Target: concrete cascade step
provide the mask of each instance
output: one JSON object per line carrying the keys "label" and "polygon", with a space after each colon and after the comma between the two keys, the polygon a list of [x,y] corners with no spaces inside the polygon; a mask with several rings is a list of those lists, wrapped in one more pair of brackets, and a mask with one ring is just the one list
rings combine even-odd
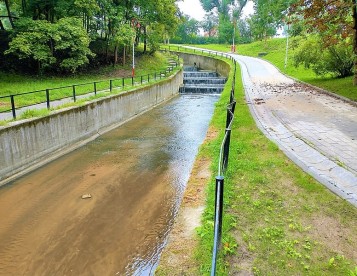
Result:
{"label": "concrete cascade step", "polygon": [[183,86],[182,88],[181,86],[179,92],[182,93],[194,93],[211,94],[219,94],[223,91],[224,87],[207,87],[193,86],[189,87]]}
{"label": "concrete cascade step", "polygon": [[206,78],[215,77],[219,77],[218,73],[216,72],[209,71],[204,72],[200,71],[194,72],[185,72],[185,71],[183,72],[184,78]]}
{"label": "concrete cascade step", "polygon": [[184,79],[184,83],[185,85],[196,84],[223,84],[223,86],[226,82],[226,78],[216,77],[218,78],[197,78],[189,77]]}
{"label": "concrete cascade step", "polygon": [[198,68],[194,66],[183,66],[184,73],[185,72],[197,72],[198,70]]}
{"label": "concrete cascade step", "polygon": [[200,70],[195,66],[184,66],[183,79],[183,85],[180,89],[179,93],[191,93],[214,94],[220,94],[223,90],[226,82],[226,78],[220,77],[218,73],[213,71]]}

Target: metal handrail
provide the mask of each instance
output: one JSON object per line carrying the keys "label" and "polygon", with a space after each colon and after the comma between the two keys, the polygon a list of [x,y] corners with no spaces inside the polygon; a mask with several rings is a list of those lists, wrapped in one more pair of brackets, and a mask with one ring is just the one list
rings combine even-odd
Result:
{"label": "metal handrail", "polygon": [[[97,92],[97,84],[102,83],[107,83],[109,80],[109,91],[111,92],[113,88],[124,87],[129,85],[125,84],[125,80],[131,80],[131,85],[134,86],[135,84],[134,80],[138,78],[140,84],[144,84],[144,77],[150,83],[150,75],[152,75],[154,80],[157,80],[158,76],[161,80],[162,74],[167,75],[167,72],[155,71],[155,72],[144,75],[134,77],[120,78],[83,83],[70,85],[58,87],[44,89],[27,92],[15,94],[12,94],[4,96],[0,96],[0,99],[9,99],[12,108],[0,111],[2,113],[12,112],[13,119],[16,119],[16,109],[21,108],[32,106],[41,103],[47,103],[47,107],[49,110],[51,101],[50,96],[50,91],[64,89],[68,88],[72,88],[72,96],[67,96],[59,97],[55,99],[52,99],[52,101],[57,100],[61,100],[69,98],[73,98],[74,102],[76,102],[76,96],[89,94],[94,92],[96,96]],[[46,101],[43,101],[26,105],[23,105],[19,107],[15,107],[15,97],[18,97],[31,94],[38,93],[45,93]],[[76,87],[77,87],[87,85],[94,85],[94,91],[79,93],[76,91]],[[174,72],[172,70],[180,65],[179,59],[177,62],[168,66],[168,73]],[[119,86],[113,86],[114,81],[121,81],[123,85]]]}

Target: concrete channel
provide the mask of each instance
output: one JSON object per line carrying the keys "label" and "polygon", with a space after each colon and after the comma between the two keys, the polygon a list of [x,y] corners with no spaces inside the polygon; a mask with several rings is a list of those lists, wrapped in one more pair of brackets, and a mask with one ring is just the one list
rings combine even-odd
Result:
{"label": "concrete channel", "polygon": [[198,149],[204,138],[219,94],[181,94],[145,113],[98,137],[91,142],[23,176],[0,188],[0,275],[151,275],[157,266],[160,254],[179,208],[182,196]]}

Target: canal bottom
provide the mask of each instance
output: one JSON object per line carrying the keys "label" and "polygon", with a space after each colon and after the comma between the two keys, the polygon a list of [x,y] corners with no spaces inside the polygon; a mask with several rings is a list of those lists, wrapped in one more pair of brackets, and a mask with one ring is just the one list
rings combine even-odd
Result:
{"label": "canal bottom", "polygon": [[[173,99],[105,134],[88,144],[62,157],[0,189],[0,275],[148,275],[153,274],[178,210],[193,163],[199,147],[205,137],[218,95],[181,95]],[[92,198],[82,199],[82,195],[88,195]]]}

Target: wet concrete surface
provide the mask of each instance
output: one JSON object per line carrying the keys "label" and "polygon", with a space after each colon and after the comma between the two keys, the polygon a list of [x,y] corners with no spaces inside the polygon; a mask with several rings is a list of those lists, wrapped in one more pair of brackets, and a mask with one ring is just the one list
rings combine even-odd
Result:
{"label": "wet concrete surface", "polygon": [[[218,96],[212,95],[181,95],[110,132],[81,148],[27,175],[0,189],[0,275],[148,275],[153,273],[158,262],[160,254],[177,213],[196,153],[205,136]],[[80,198],[85,194],[91,194],[92,198],[88,199]]]}

